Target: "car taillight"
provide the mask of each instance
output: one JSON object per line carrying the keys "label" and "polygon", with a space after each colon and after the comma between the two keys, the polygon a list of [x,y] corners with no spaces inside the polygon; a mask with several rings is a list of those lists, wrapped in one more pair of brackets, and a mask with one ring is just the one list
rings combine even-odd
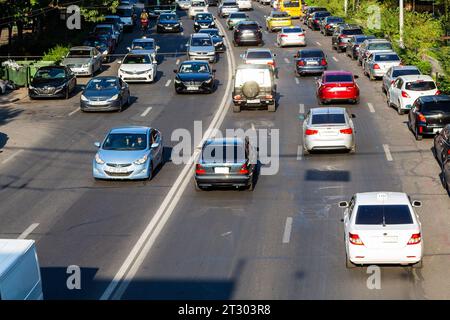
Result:
{"label": "car taillight", "polygon": [[373,67],[373,69],[380,69],[380,66],[378,64],[374,64]]}
{"label": "car taillight", "polygon": [[315,19],[314,22],[317,23],[320,21],[317,19]]}
{"label": "car taillight", "polygon": [[345,35],[341,35],[337,38],[342,39],[347,37]]}
{"label": "car taillight", "polygon": [[401,91],[401,93],[402,97],[406,98],[410,98],[410,97],[406,91]]}
{"label": "car taillight", "polygon": [[418,113],[417,116],[419,122],[426,122],[426,118],[425,117],[422,113]]}
{"label": "car taillight", "polygon": [[300,66],[304,66],[305,64],[306,63],[302,60],[298,60],[300,61],[297,61],[297,65]]}
{"label": "car taillight", "polygon": [[412,235],[407,244],[408,245],[412,245],[419,244],[421,241],[421,233],[415,233],[417,234],[412,234]]}
{"label": "car taillight", "polygon": [[234,98],[236,100],[240,100],[241,99],[241,95],[235,95]]}
{"label": "car taillight", "polygon": [[269,65],[275,67],[276,65],[277,64],[273,61],[270,61],[266,63]]}
{"label": "car taillight", "polygon": [[345,128],[347,129],[342,129],[341,128],[340,133],[345,134],[352,134],[353,132],[352,128]]}
{"label": "car taillight", "polygon": [[394,84],[395,80],[391,80],[391,85]]}
{"label": "car taillight", "polygon": [[265,95],[265,98],[268,99],[273,99],[273,96],[271,95]]}
{"label": "car taillight", "polygon": [[196,167],[196,174],[201,175],[201,174],[205,174],[206,172],[206,170],[199,164],[197,164]]}
{"label": "car taillight", "polygon": [[327,65],[327,62],[325,58],[322,58],[321,63],[322,67],[323,66]]}
{"label": "car taillight", "polygon": [[355,234],[349,233],[349,240],[351,244],[356,245],[364,245],[361,239],[360,239],[358,234]]}
{"label": "car taillight", "polygon": [[287,37],[289,36],[285,34],[281,34],[280,37],[282,38]]}
{"label": "car taillight", "polygon": [[329,29],[331,26],[327,24],[325,27],[327,29]]}
{"label": "car taillight", "polygon": [[436,95],[440,95],[441,93],[441,91],[437,90],[435,94]]}
{"label": "car taillight", "polygon": [[298,34],[299,37],[304,37],[306,35],[303,33]]}
{"label": "car taillight", "polygon": [[243,164],[239,171],[239,174],[248,174],[249,172],[247,165],[248,164]]}
{"label": "car taillight", "polygon": [[318,130],[310,129],[306,129],[305,131],[305,135],[313,135],[318,133]]}

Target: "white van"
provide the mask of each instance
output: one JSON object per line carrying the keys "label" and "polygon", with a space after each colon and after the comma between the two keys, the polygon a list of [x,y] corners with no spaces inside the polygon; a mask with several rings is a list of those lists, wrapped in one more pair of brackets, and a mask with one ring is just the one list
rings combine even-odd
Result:
{"label": "white van", "polygon": [[0,239],[0,300],[42,300],[43,298],[41,278],[38,260],[34,240]]}

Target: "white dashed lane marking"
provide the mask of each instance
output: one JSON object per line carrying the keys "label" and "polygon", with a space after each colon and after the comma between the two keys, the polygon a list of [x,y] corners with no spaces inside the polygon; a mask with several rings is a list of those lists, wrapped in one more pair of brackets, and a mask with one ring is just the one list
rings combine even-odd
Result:
{"label": "white dashed lane marking", "polygon": [[141,117],[145,117],[152,109],[152,107],[147,107],[141,115]]}
{"label": "white dashed lane marking", "polygon": [[168,87],[170,85],[171,81],[171,79],[167,80],[167,81],[165,85],[165,87]]}
{"label": "white dashed lane marking", "polygon": [[39,223],[33,223],[20,235],[19,235],[18,239],[26,239],[39,225]]}
{"label": "white dashed lane marking", "polygon": [[285,227],[282,242],[283,243],[285,244],[290,242],[290,237],[291,233],[292,225],[293,220],[292,217],[287,217],[285,225]]}
{"label": "white dashed lane marking", "polygon": [[368,103],[368,107],[371,113],[375,113],[375,111],[374,107],[372,103]]}
{"label": "white dashed lane marking", "polygon": [[383,143],[383,147],[387,161],[393,161],[393,158],[390,151],[389,146],[390,145],[384,144]]}

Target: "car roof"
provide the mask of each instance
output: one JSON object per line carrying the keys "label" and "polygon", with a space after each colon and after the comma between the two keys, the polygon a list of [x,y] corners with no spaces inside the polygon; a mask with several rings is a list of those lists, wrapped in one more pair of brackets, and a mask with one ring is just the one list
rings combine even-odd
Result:
{"label": "car roof", "polygon": [[317,108],[310,108],[311,114],[345,114],[346,110],[345,108],[341,107],[315,107]]}
{"label": "car roof", "polygon": [[402,192],[386,192],[383,191],[379,192],[372,192],[356,193],[356,203],[359,205],[368,205],[399,204],[404,204],[409,205],[410,201],[407,194]]}
{"label": "car roof", "polygon": [[21,255],[22,255],[28,251],[30,247],[32,247],[34,243],[34,240],[20,239],[0,239],[0,275],[6,274],[10,268],[16,264]]}
{"label": "car roof", "polygon": [[376,38],[374,39],[366,39],[365,41],[369,43],[390,43],[390,41],[386,39]]}
{"label": "car roof", "polygon": [[146,133],[151,129],[150,127],[140,126],[126,126],[122,127],[118,127],[111,129],[110,133],[127,133],[134,134],[132,133],[141,134]]}
{"label": "car roof", "polygon": [[434,81],[432,77],[428,75],[406,75],[398,77],[398,79],[402,79],[406,82],[419,80],[428,81]]}

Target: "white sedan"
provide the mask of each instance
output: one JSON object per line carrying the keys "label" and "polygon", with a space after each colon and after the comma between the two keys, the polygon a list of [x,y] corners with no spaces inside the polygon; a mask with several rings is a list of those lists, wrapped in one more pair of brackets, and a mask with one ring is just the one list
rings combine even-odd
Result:
{"label": "white sedan", "polygon": [[398,192],[368,192],[364,193],[356,193],[349,202],[340,202],[338,207],[345,208],[343,221],[344,223],[346,258],[346,268],[352,268],[356,265],[373,264],[390,264],[413,265],[420,268],[423,255],[423,245],[420,220],[413,207],[421,207],[421,201],[411,201],[407,194]]}
{"label": "white sedan", "polygon": [[118,75],[123,81],[128,82],[145,82],[147,83],[154,82],[156,77],[157,71],[157,64],[153,59],[151,54],[142,50],[135,50],[128,54],[124,57],[123,61],[117,61],[120,65],[118,71]]}
{"label": "white sedan", "polygon": [[439,92],[433,78],[427,75],[408,75],[398,77],[389,89],[387,93],[387,102],[389,107],[395,107],[400,115],[411,109],[416,99],[422,96],[425,96],[439,94]]}
{"label": "white sedan", "polygon": [[277,35],[277,44],[279,47],[290,46],[306,46],[305,32],[304,31],[301,27],[297,26],[293,26],[289,27],[283,27],[279,33]]}

